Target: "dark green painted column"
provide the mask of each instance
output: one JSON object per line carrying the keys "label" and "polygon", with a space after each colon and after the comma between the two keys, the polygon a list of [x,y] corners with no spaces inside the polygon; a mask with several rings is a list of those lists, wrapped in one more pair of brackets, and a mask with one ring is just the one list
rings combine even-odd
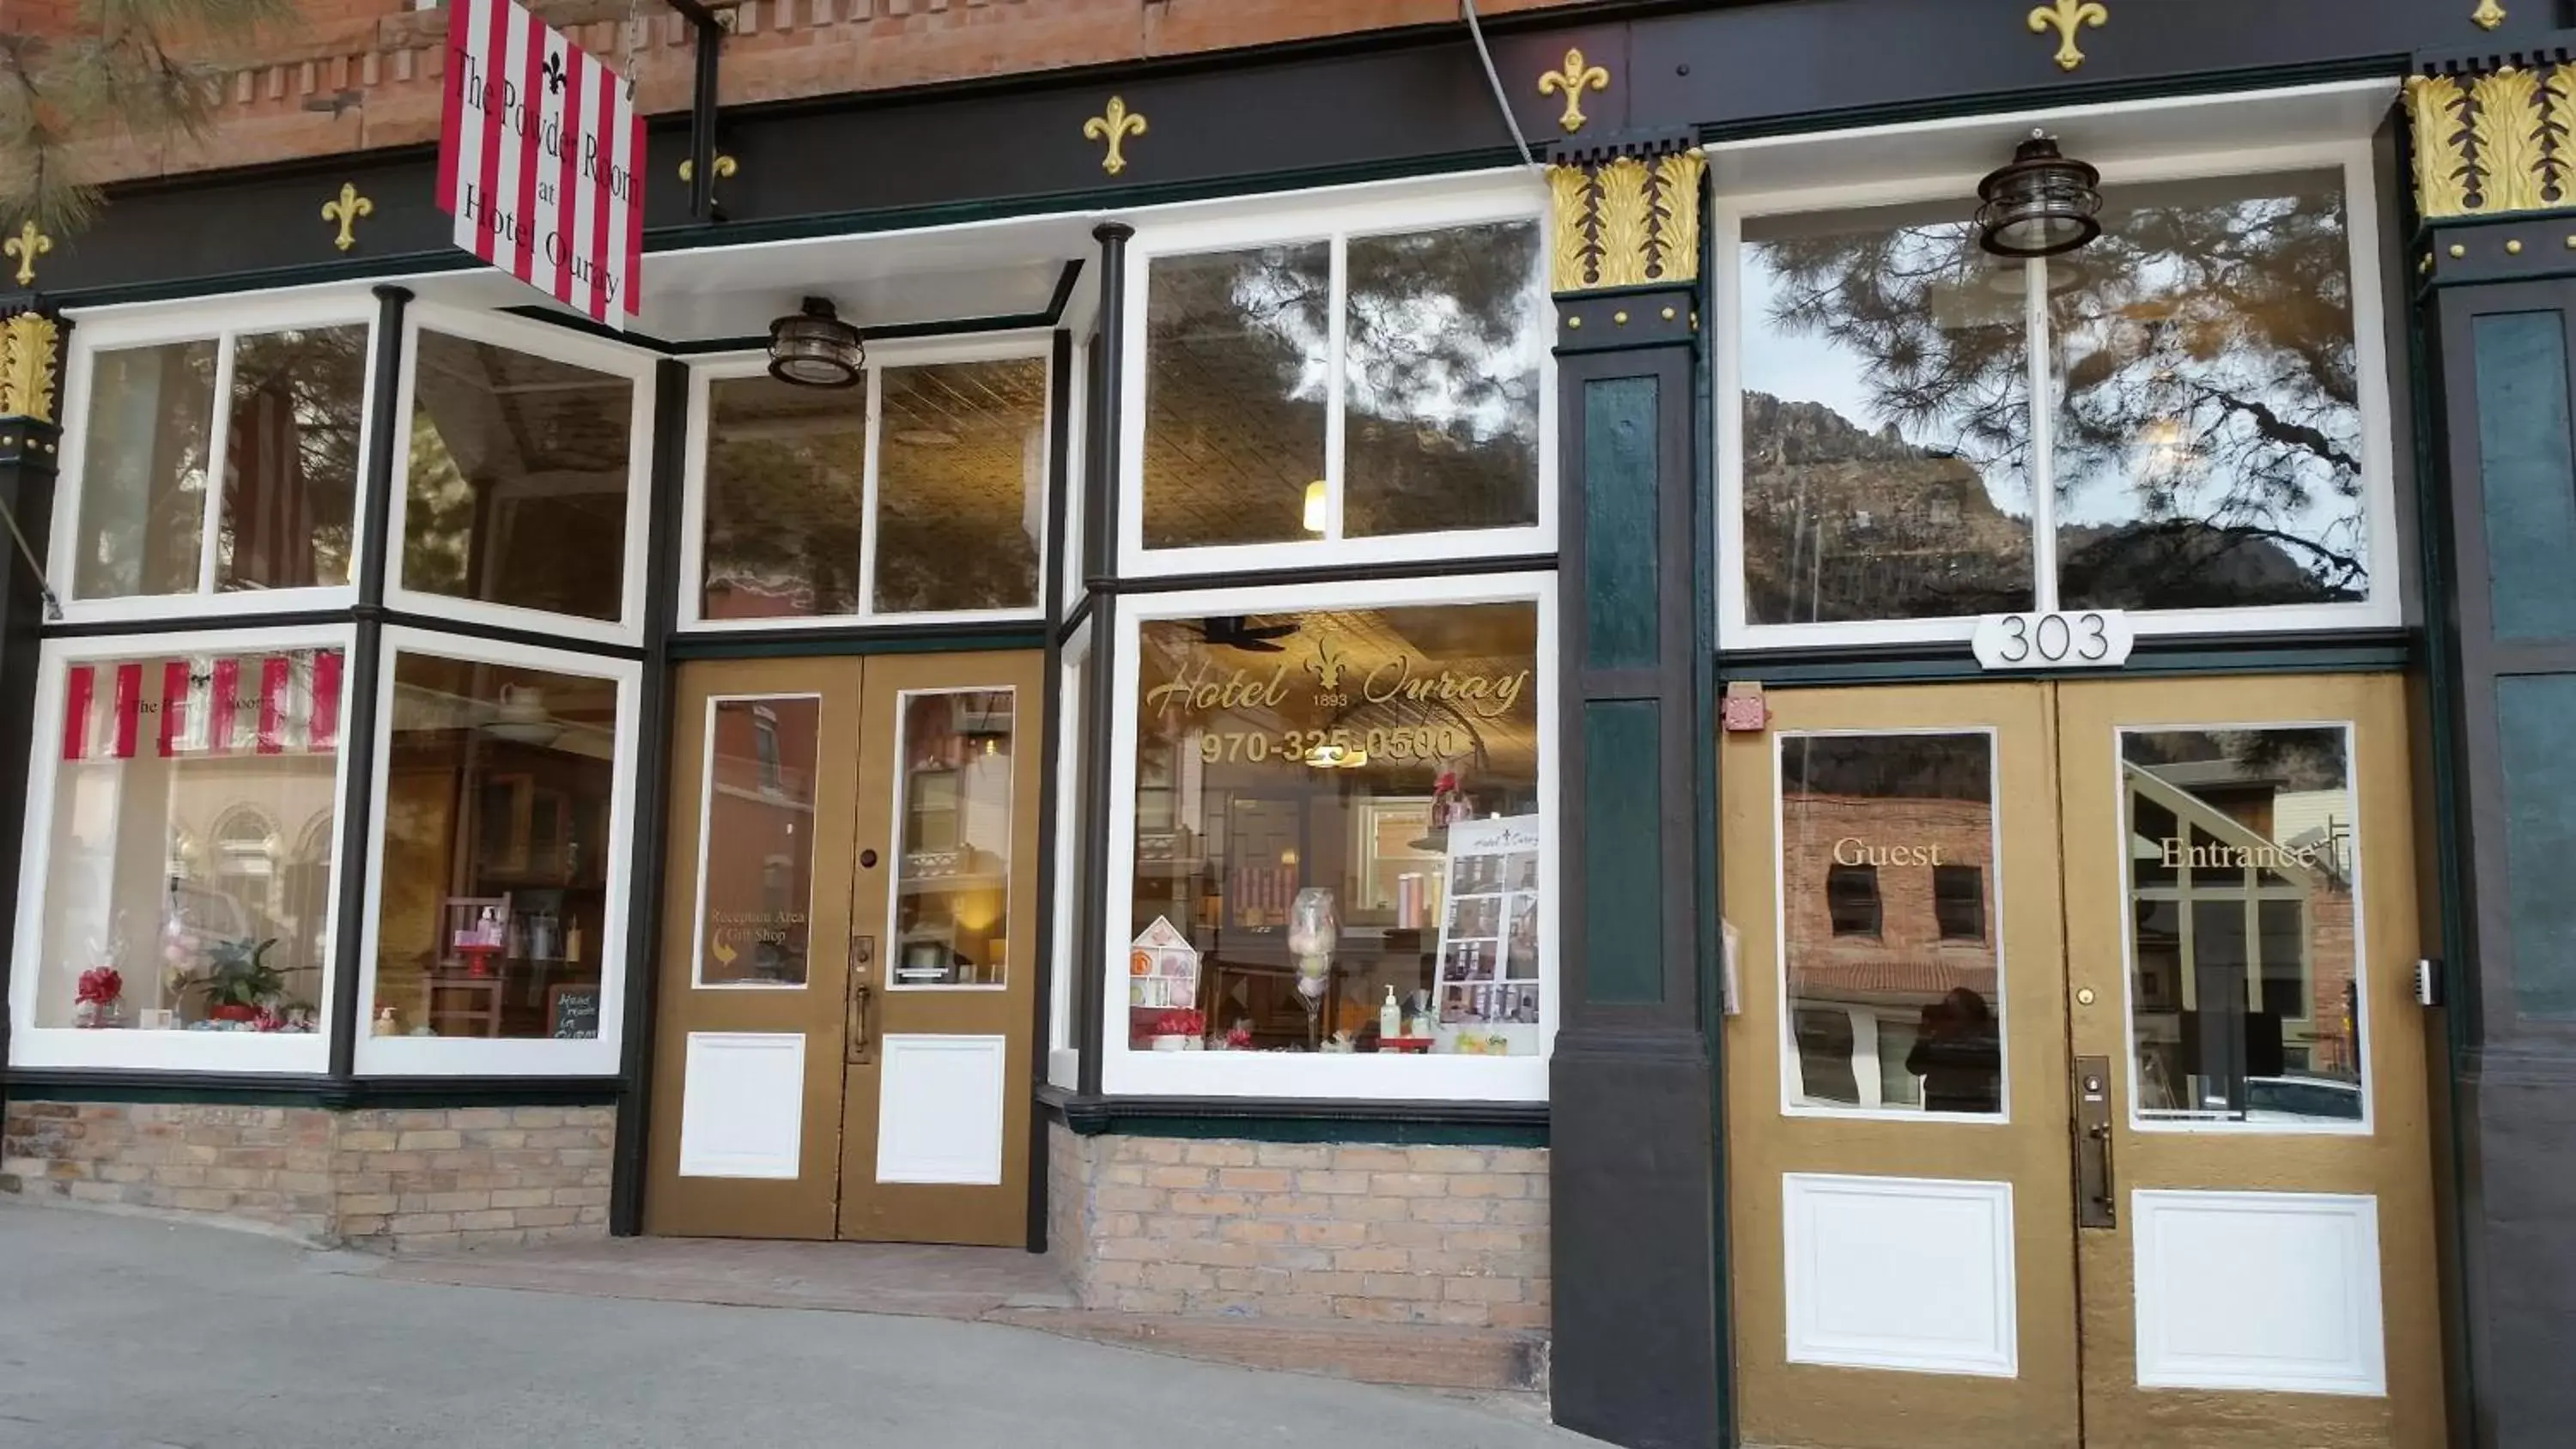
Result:
{"label": "dark green painted column", "polygon": [[1558,256],[1560,607],[1561,1016],[1551,1067],[1553,1410],[1559,1424],[1636,1449],[1720,1444],[1724,1435],[1712,1056],[1702,1010],[1713,864],[1702,839],[1700,803],[1713,762],[1707,718],[1706,484],[1694,473],[1701,166],[1688,146],[1610,145],[1564,157],[1551,168]]}
{"label": "dark green painted column", "polygon": [[[22,840],[41,631],[51,596],[36,562],[49,536],[60,440],[56,411],[62,347],[68,328],[28,296],[0,320],[0,840]],[[10,961],[0,954],[0,1066],[5,1066],[12,1026],[8,1004]],[[0,851],[0,900],[16,900],[20,876],[19,851]],[[0,1107],[5,1105],[5,1074],[0,1072]]]}

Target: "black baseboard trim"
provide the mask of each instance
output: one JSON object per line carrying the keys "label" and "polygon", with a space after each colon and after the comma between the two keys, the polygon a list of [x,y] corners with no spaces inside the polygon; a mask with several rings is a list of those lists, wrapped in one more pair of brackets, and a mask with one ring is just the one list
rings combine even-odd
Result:
{"label": "black baseboard trim", "polygon": [[614,1077],[390,1077],[335,1081],[325,1076],[83,1069],[16,1069],[5,1076],[10,1101],[145,1103],[301,1107],[334,1110],[508,1106],[615,1106],[621,1099],[621,1081]]}
{"label": "black baseboard trim", "polygon": [[1549,1108],[1543,1103],[1362,1101],[1314,1099],[1152,1098],[1084,1097],[1048,1087],[1037,1095],[1044,1116],[1083,1136],[1112,1134],[1205,1140],[1218,1138],[1290,1143],[1341,1142],[1401,1145],[1548,1146]]}

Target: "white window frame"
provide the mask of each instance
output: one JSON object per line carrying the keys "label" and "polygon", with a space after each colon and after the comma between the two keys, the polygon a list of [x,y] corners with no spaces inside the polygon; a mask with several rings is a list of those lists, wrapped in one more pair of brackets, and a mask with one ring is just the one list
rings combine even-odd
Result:
{"label": "white window frame", "polygon": [[[751,352],[698,363],[691,368],[687,424],[677,628],[691,632],[818,630],[873,625],[1021,622],[1042,619],[1047,612],[1046,579],[1053,542],[1048,536],[1048,493],[1054,484],[1052,413],[1056,404],[1051,332],[1015,331],[981,336],[908,339],[871,344],[860,388],[865,396],[864,519],[856,612],[815,616],[719,619],[705,617],[703,591],[711,385],[715,381],[761,376],[766,372],[766,356]],[[1036,518],[1037,584],[1029,604],[998,609],[882,612],[874,604],[877,557],[882,538],[878,517],[883,377],[885,370],[931,365],[1032,359],[1046,367],[1045,404],[1041,416],[1040,494]]]}
{"label": "white window frame", "polygon": [[[343,624],[235,631],[200,631],[51,639],[41,644],[26,805],[10,1006],[17,1025],[10,1040],[8,1065],[20,1068],[129,1068],[155,1070],[317,1074],[326,1070],[338,972],[327,964],[317,1009],[317,1030],[307,1033],[93,1030],[37,1026],[35,1013],[43,956],[43,936],[66,682],[71,664],[209,652],[232,653],[312,648],[354,649],[354,626]],[[326,885],[334,910],[327,934],[335,945],[347,929],[338,912],[345,853],[337,848],[336,831],[349,794],[348,736],[342,732],[333,785],[335,842]],[[341,720],[349,720],[350,674],[344,670]]]}
{"label": "white window frame", "polygon": [[[655,415],[655,357],[638,349],[585,337],[558,326],[417,301],[406,310],[395,412],[402,430],[393,453],[393,475],[384,545],[387,550],[386,604],[398,612],[603,643],[635,645],[642,643]],[[498,347],[627,381],[632,387],[627,491],[619,618],[604,620],[413,590],[403,578],[410,462],[409,431],[414,413],[419,335],[425,330]]]}
{"label": "white window frame", "polygon": [[1049,538],[1045,546],[1051,550],[1061,545],[1064,559],[1063,577],[1054,617],[1060,618],[1072,611],[1085,596],[1083,531],[1085,527],[1085,498],[1087,490],[1088,392],[1091,385],[1087,339],[1077,337],[1069,351],[1068,374],[1064,391],[1066,455],[1063,471],[1063,534],[1061,540]]}
{"label": "white window frame", "polygon": [[[2343,181],[2361,440],[2363,501],[2370,560],[2370,596],[2358,602],[2128,612],[2138,637],[2394,627],[2402,624],[2403,552],[2397,521],[2389,380],[2380,262],[2381,216],[2372,143],[2365,138],[2221,152],[2179,153],[2100,165],[2105,192],[2132,184],[2336,169]],[[1744,318],[1741,295],[1742,227],[1748,217],[1838,211],[1929,201],[1958,201],[1964,213],[1980,178],[1963,174],[1785,191],[1717,195],[1712,226],[1712,315],[1726,320],[1714,341],[1719,636],[1726,650],[1969,642],[1979,616],[1756,625],[1748,623],[1741,519],[1744,502],[1742,431]],[[2044,288],[2025,288],[2025,336],[2032,397],[2034,608],[2056,608],[2054,493],[2050,442],[2055,418]]]}
{"label": "white window frame", "polygon": [[378,973],[384,857],[383,838],[399,655],[424,654],[459,661],[535,669],[613,681],[618,689],[612,762],[612,790],[602,928],[599,1035],[589,1040],[377,1037],[362,1029],[356,1043],[355,1071],[361,1076],[613,1075],[619,1070],[627,973],[626,946],[633,900],[631,867],[642,665],[636,661],[391,625],[384,630],[373,772],[369,784],[371,807],[359,1000],[371,1020]]}
{"label": "white window frame", "polygon": [[1092,657],[1093,618],[1086,617],[1060,647],[1058,697],[1059,723],[1056,756],[1050,763],[1054,798],[1049,822],[1056,870],[1054,899],[1044,904],[1052,918],[1046,1081],[1068,1092],[1078,1087],[1080,1045],[1075,1021],[1075,979],[1084,955],[1076,938],[1077,908],[1085,885],[1077,866],[1085,833],[1079,775],[1074,767],[1085,725],[1080,684]]}
{"label": "white window frame", "polygon": [[[80,316],[71,331],[64,377],[60,465],[61,497],[52,525],[48,571],[69,623],[123,623],[341,608],[353,603],[364,552],[377,545],[366,507],[365,465],[378,419],[374,385],[377,351],[386,342],[376,327],[377,305],[366,293],[332,293],[231,296],[218,301]],[[367,328],[366,387],[362,395],[357,473],[352,476],[352,537],[349,584],[217,591],[216,560],[229,445],[234,346],[240,337],[340,326]],[[201,527],[197,585],[187,593],[80,597],[77,592],[80,521],[96,353],[208,340],[218,347],[208,445],[209,483]]]}
{"label": "white window frame", "polygon": [[[1550,253],[1547,189],[1529,171],[1516,172],[1424,196],[1421,184],[1373,188],[1357,199],[1316,192],[1279,199],[1273,209],[1243,214],[1139,220],[1121,325],[1127,342],[1123,359],[1118,553],[1121,576],[1143,577],[1460,557],[1546,554],[1556,549],[1558,431],[1552,300],[1535,278],[1540,315],[1549,333],[1538,348],[1537,521],[1531,525],[1348,538],[1343,537],[1347,240],[1515,221],[1538,223],[1542,260]],[[1157,258],[1320,242],[1330,245],[1332,289],[1323,450],[1328,525],[1321,537],[1262,543],[1149,548],[1144,543],[1144,481],[1150,341],[1147,324],[1152,268]]]}
{"label": "white window frame", "polygon": [[[1539,757],[1538,795],[1552,823],[1560,810],[1556,575],[1542,572],[1294,585],[1256,591],[1208,589],[1138,595],[1117,613],[1111,687],[1118,702],[1110,740],[1111,798],[1101,948],[1103,1091],[1115,1095],[1545,1102],[1553,1040],[1561,1017],[1559,892],[1550,888],[1540,896],[1541,1004],[1537,1054],[1512,1056],[1137,1051],[1130,1048],[1124,965],[1129,951],[1135,863],[1140,630],[1145,622],[1224,615],[1489,603],[1534,604],[1539,639],[1534,663]],[[1562,880],[1562,830],[1549,828],[1542,851],[1542,880]]]}
{"label": "white window frame", "polygon": [[[757,713],[763,705],[788,700],[814,702],[819,722],[823,696],[811,690],[710,694],[704,703],[702,755],[697,763],[702,784],[697,809],[697,836],[692,913],[690,990],[726,992],[803,992],[811,987],[812,928],[816,924],[815,895],[821,883],[813,868],[813,853],[820,843],[810,813],[806,828],[809,878],[805,906],[809,936],[807,978],[796,982],[752,981],[710,982],[704,974],[708,929],[709,860],[712,848],[712,807],[718,788],[716,761],[717,729],[720,705],[749,703]],[[818,775],[822,764],[819,728],[813,770]]]}

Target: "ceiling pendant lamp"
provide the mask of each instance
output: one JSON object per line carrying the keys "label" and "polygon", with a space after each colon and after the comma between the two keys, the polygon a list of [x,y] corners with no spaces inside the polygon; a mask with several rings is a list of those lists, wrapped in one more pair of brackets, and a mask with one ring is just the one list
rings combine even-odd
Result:
{"label": "ceiling pendant lamp", "polygon": [[771,323],[768,371],[771,376],[790,385],[825,388],[848,388],[859,382],[865,362],[864,344],[857,329],[839,319],[833,304],[825,298],[804,297],[799,313],[782,317]]}
{"label": "ceiling pendant lamp", "polygon": [[1979,185],[1980,205],[1977,216],[1980,245],[1994,255],[2024,259],[2060,255],[2080,248],[2101,235],[2098,212],[2103,204],[2097,168],[2061,154],[2054,139],[2036,130],[2017,147],[2013,161],[1986,176]]}

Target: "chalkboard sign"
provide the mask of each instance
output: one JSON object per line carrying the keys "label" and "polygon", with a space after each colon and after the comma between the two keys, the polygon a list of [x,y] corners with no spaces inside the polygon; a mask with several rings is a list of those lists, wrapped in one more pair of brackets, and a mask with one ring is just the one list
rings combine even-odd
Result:
{"label": "chalkboard sign", "polygon": [[594,1039],[598,1037],[601,989],[597,984],[558,984],[549,989],[550,1035],[556,1039]]}

